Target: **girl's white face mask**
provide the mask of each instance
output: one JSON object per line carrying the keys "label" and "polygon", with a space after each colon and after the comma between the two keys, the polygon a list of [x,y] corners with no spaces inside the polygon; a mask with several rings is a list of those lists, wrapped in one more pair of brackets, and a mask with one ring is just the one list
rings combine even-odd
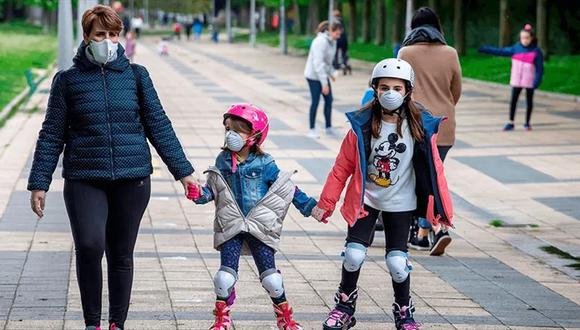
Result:
{"label": "girl's white face mask", "polygon": [[387,110],[392,111],[399,109],[402,105],[407,95],[402,95],[398,92],[394,90],[389,90],[384,92],[379,95],[378,100],[382,107]]}

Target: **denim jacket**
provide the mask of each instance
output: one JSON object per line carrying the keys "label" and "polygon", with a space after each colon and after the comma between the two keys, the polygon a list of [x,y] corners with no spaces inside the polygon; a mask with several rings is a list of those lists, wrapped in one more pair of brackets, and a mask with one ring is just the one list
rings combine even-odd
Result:
{"label": "denim jacket", "polygon": [[[267,192],[272,184],[277,180],[280,170],[276,164],[272,156],[268,154],[258,155],[251,153],[245,161],[237,164],[237,168],[235,173],[232,172],[232,164],[231,153],[227,151],[223,151],[217,156],[215,164],[231,189],[236,199],[238,206],[246,217],[250,211]],[[296,187],[292,203],[305,217],[309,217],[313,208],[318,202]],[[202,196],[194,202],[197,204],[205,204],[213,200],[214,196],[208,186],[202,187]]]}

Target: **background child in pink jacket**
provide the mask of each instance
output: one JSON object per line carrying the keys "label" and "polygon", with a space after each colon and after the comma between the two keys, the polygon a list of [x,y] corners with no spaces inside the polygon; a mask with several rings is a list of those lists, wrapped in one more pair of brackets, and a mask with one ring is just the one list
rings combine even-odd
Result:
{"label": "background child in pink jacket", "polygon": [[504,127],[504,131],[510,131],[514,129],[514,120],[518,99],[522,89],[526,89],[527,110],[524,128],[528,131],[532,129],[530,123],[533,106],[533,98],[534,90],[538,88],[541,82],[543,74],[543,55],[541,49],[537,47],[537,40],[531,24],[526,24],[520,32],[519,38],[519,42],[510,47],[500,48],[486,46],[479,49],[480,52],[500,56],[511,56],[512,62],[510,84],[512,87],[512,91],[509,122]]}

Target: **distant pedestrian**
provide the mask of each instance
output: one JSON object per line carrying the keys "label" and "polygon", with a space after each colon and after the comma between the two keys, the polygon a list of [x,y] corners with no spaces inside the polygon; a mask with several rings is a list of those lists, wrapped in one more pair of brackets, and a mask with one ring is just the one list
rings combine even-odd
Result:
{"label": "distant pedestrian", "polygon": [[135,37],[135,33],[131,31],[127,34],[125,41],[125,54],[131,63],[133,63],[134,56],[136,52],[136,47],[137,41]]}
{"label": "distant pedestrian", "polygon": [[199,40],[201,37],[202,32],[203,28],[203,25],[200,19],[199,18],[195,18],[193,22],[193,26],[194,40]]}
{"label": "distant pedestrian", "polygon": [[342,25],[337,21],[324,21],[318,26],[316,38],[313,41],[310,48],[304,72],[309,88],[311,96],[311,102],[309,114],[309,122],[310,128],[308,136],[312,138],[318,138],[319,136],[315,127],[317,110],[321,94],[324,99],[324,110],[326,134],[332,136],[337,135],[332,126],[331,117],[333,97],[330,80],[335,80],[335,71],[332,64],[336,51],[336,40],[339,39],[343,31]]}
{"label": "distant pedestrian", "polygon": [[352,74],[352,69],[349,63],[348,46],[348,38],[344,21],[339,10],[334,10],[333,15],[333,19],[338,21],[343,27],[343,31],[340,37],[336,40],[337,47],[334,60],[333,65],[336,70],[342,70],[344,75],[348,74]]}
{"label": "distant pedestrian", "polygon": [[271,25],[273,29],[274,30],[278,30],[280,23],[280,16],[277,12],[272,16]]}
{"label": "distant pedestrian", "polygon": [[193,27],[193,22],[187,22],[184,26],[186,37],[187,41],[191,40],[190,39]]}
{"label": "distant pedestrian", "polygon": [[504,131],[510,131],[515,129],[514,122],[518,99],[522,89],[526,89],[526,97],[527,105],[526,118],[523,128],[531,132],[532,128],[530,121],[533,109],[533,100],[534,92],[540,85],[543,75],[544,62],[542,50],[537,45],[537,40],[535,33],[531,24],[526,24],[519,33],[519,42],[510,47],[500,48],[487,46],[479,49],[480,52],[494,55],[512,57],[512,62],[510,84],[512,88],[509,117],[509,121],[504,127]]}
{"label": "distant pedestrian", "polygon": [[158,44],[158,53],[162,56],[168,56],[169,54],[169,43],[170,37],[165,38],[164,36],[163,38],[161,38]]}
{"label": "distant pedestrian", "polygon": [[178,40],[181,40],[181,34],[182,26],[179,22],[175,22],[173,26],[174,37],[175,36],[176,36]]}
{"label": "distant pedestrian", "polygon": [[135,33],[135,37],[138,39],[140,36],[141,31],[143,27],[144,22],[142,16],[140,15],[136,17],[134,17],[131,21],[131,28]]}
{"label": "distant pedestrian", "polygon": [[[443,116],[447,118],[441,125],[437,141],[438,152],[443,162],[455,141],[456,120],[455,108],[461,96],[462,84],[461,68],[458,55],[455,49],[447,45],[440,22],[439,18],[433,10],[427,7],[422,7],[415,12],[411,22],[412,29],[403,42],[398,54],[399,58],[410,63],[415,70],[415,88],[413,92],[414,98],[435,116]],[[409,246],[418,250],[430,250],[430,255],[436,256],[444,254],[446,248],[452,241],[451,236],[445,231],[440,228],[432,228],[431,224],[422,216],[413,224]],[[429,241],[429,236],[433,237]]]}

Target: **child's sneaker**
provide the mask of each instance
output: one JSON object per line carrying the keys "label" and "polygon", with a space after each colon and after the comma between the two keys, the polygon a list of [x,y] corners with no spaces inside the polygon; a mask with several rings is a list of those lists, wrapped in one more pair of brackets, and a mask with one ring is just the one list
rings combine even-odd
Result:
{"label": "child's sneaker", "polygon": [[335,295],[335,302],[336,304],[334,308],[329,314],[323,325],[323,330],[345,330],[354,327],[356,323],[356,319],[354,315],[356,307],[356,301],[358,297],[358,289],[355,289],[349,296],[339,288]]}
{"label": "child's sneaker", "polygon": [[513,123],[508,123],[504,126],[503,131],[510,131],[514,130],[515,127]]}
{"label": "child's sneaker", "polygon": [[525,125],[523,126],[525,130],[530,131],[532,130],[532,128],[530,124],[529,123],[525,123],[527,124],[523,124]]}
{"label": "child's sneaker", "polygon": [[411,249],[422,251],[426,251],[430,249],[430,245],[428,237],[424,237],[420,238],[418,236],[414,236],[409,240],[408,245]]}
{"label": "child's sneaker", "polygon": [[413,317],[415,310],[414,304],[409,300],[409,306],[405,306],[401,307],[397,303],[393,303],[393,312],[395,324],[397,330],[420,330],[422,325],[421,323],[415,321]]}
{"label": "child's sneaker", "polygon": [[233,329],[231,320],[230,315],[230,307],[225,301],[217,300],[215,304],[215,308],[213,312],[215,318],[214,322],[210,328],[210,330],[229,330]]}
{"label": "child's sneaker", "polygon": [[88,326],[84,329],[87,330],[101,330],[100,326]]}
{"label": "child's sneaker", "polygon": [[124,330],[120,327],[116,325],[118,324],[114,323],[111,323],[109,327],[109,330]]}
{"label": "child's sneaker", "polygon": [[300,324],[297,323],[293,318],[293,310],[289,306],[288,302],[284,302],[278,305],[274,304],[273,306],[276,317],[277,325],[278,329],[283,330],[303,330]]}
{"label": "child's sneaker", "polygon": [[446,247],[451,243],[452,239],[448,232],[443,232],[445,231],[441,230],[439,232],[434,235],[433,244],[430,253],[431,256],[439,256],[444,254],[445,252]]}

